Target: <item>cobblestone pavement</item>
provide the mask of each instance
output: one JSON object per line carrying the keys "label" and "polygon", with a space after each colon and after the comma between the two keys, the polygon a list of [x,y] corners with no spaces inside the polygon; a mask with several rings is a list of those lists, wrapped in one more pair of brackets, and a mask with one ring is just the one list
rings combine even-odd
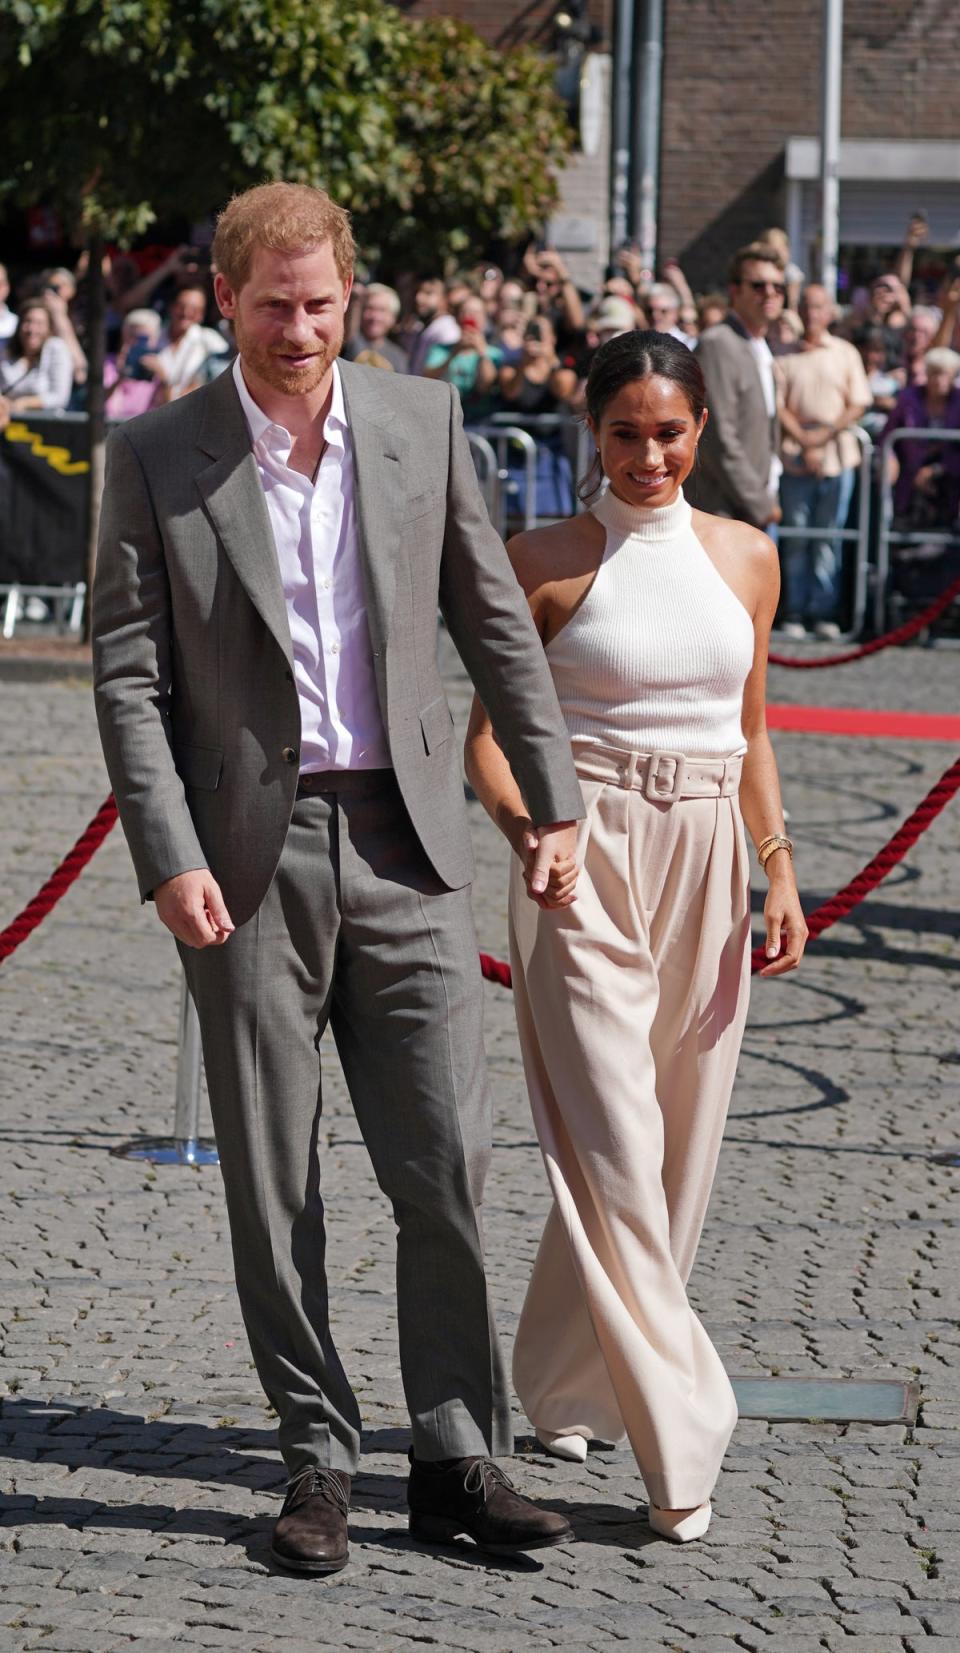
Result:
{"label": "cobblestone pavement", "polygon": [[[517,1566],[481,1564],[467,1550],[432,1553],[409,1542],[404,1514],[406,1423],[395,1355],[391,1220],[373,1181],[330,1047],[323,1048],[326,1102],[322,1149],[331,1220],[332,1313],[369,1431],[355,1501],[351,1567],[326,1583],[280,1575],[266,1558],[282,1475],[236,1309],[218,1170],[149,1167],[109,1156],[127,1136],[171,1128],[178,973],[173,947],[137,899],[121,834],[116,831],[56,913],[0,972],[4,1220],[0,1264],[0,1317],[4,1332],[0,1523],[0,1649],[71,1653],[244,1647],[246,1653],[303,1653],[334,1647],[513,1653],[513,1649],[838,1650],[858,1639],[860,1653],[909,1653],[929,1641],[960,1650],[960,1335],[956,1315],[960,1172],[931,1162],[930,1153],[958,1141],[957,853],[960,804],[954,804],[870,903],[816,944],[800,979],[756,987],[725,1151],[691,1292],[732,1373],[918,1378],[923,1400],[917,1428],[741,1422],[717,1489],[715,1521],[705,1542],[682,1549],[654,1539],[638,1513],[644,1489],[627,1451],[594,1451],[583,1470],[538,1455],[518,1414],[519,1454],[509,1467],[522,1489],[571,1514],[578,1542]],[[107,791],[85,685],[3,683],[5,737],[0,766],[0,923],[20,910]],[[954,756],[942,745],[776,736],[807,905],[842,884],[879,846]],[[487,1217],[491,1274],[504,1336],[510,1338],[545,1210],[544,1181],[527,1114],[508,993],[487,988],[488,1041],[495,1097],[495,1150]],[[774,671],[770,697],[937,710],[956,706],[957,654],[916,649],[813,676]],[[504,954],[504,850],[474,803],[481,942]],[[451,663],[454,701],[462,724],[468,696]]]}

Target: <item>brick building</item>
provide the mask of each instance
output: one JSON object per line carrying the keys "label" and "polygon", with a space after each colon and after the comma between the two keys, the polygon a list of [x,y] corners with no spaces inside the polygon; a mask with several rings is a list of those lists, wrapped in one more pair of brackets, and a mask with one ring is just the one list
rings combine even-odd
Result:
{"label": "brick building", "polygon": [[[765,225],[785,224],[804,269],[816,270],[818,199],[821,4],[814,0],[665,0],[659,224],[659,256],[677,256],[698,289],[717,285],[731,252]],[[856,282],[897,246],[908,216],[919,207],[929,216],[931,245],[943,257],[960,246],[960,39],[957,0],[845,0],[840,212],[841,264],[847,281]],[[575,156],[563,180],[563,202],[551,233],[584,284],[596,282],[607,259],[608,138],[606,130],[596,156]],[[405,0],[404,9],[415,15],[456,15],[501,47],[524,43],[550,50],[558,0]],[[609,106],[609,52],[613,26],[614,0],[591,0],[589,15],[601,35],[597,48]]]}

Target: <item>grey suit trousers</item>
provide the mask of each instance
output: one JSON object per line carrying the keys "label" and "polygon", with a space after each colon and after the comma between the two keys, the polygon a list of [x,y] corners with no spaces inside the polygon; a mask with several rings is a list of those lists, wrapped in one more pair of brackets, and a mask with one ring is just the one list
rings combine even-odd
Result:
{"label": "grey suit trousers", "polygon": [[242,1312],[261,1383],[278,1414],[280,1447],[291,1475],[313,1463],[353,1472],[359,1457],[361,1416],[330,1333],[324,1263],[324,1214],[318,1136],[321,1106],[318,1042],[329,1020],[363,1139],[397,1222],[397,1294],[401,1369],[417,1456],[427,1459],[512,1451],[508,1393],[484,1278],[479,1214],[490,1147],[490,1115],[482,1041],[482,990],[468,888],[450,890],[436,876],[414,832],[391,770],[332,778],[331,790],[297,800],[277,872],[262,905],[223,947],[180,950],[200,1019],[207,1078],[226,1195]]}

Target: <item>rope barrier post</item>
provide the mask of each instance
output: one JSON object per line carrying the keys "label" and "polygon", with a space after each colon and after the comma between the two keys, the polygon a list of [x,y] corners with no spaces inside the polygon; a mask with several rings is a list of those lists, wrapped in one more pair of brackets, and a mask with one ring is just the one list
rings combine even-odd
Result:
{"label": "rope barrier post", "polygon": [[157,1164],[199,1165],[220,1164],[215,1142],[199,1139],[199,1128],[202,1056],[199,1019],[184,976],[181,986],[175,1104],[174,1133],[172,1137],[134,1139],[113,1149],[113,1156]]}

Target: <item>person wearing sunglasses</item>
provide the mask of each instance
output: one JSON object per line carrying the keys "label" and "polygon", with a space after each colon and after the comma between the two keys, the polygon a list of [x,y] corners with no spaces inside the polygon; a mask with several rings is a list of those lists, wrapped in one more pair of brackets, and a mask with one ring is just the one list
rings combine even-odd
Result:
{"label": "person wearing sunglasses", "polygon": [[701,333],[696,353],[706,384],[710,415],[699,446],[700,464],[687,483],[688,493],[697,507],[713,514],[744,521],[769,531],[781,520],[778,493],[780,472],[777,392],[774,361],[765,335],[783,312],[785,293],[784,263],[777,249],[756,242],[736,252],[729,271],[729,310],[724,320]]}

